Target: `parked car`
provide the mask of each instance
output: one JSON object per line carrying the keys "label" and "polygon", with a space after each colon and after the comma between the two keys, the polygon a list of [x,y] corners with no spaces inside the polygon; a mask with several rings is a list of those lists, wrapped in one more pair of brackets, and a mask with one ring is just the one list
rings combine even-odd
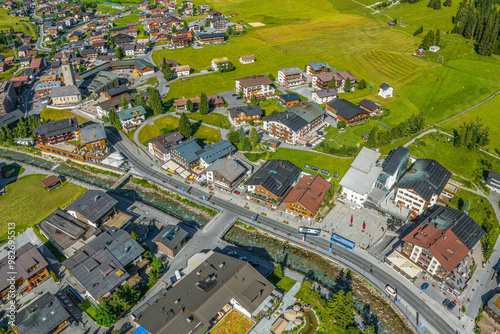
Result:
{"label": "parked car", "polygon": [[456,301],[451,301],[448,305],[447,307],[449,311],[452,311],[456,305]]}
{"label": "parked car", "polygon": [[235,251],[229,251],[227,254],[227,255],[232,256],[237,255],[237,252]]}
{"label": "parked car", "polygon": [[450,300],[446,298],[442,303],[443,306],[448,307],[451,302]]}
{"label": "parked car", "polygon": [[233,193],[237,195],[240,195],[240,192],[236,190],[234,190]]}
{"label": "parked car", "polygon": [[423,285],[422,283],[421,290],[424,291],[429,287],[429,284],[428,283],[424,283]]}

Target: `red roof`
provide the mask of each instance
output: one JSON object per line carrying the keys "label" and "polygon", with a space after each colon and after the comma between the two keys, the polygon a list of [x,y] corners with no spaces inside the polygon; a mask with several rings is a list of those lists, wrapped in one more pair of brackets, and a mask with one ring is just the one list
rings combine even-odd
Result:
{"label": "red roof", "polygon": [[9,81],[12,82],[22,82],[30,80],[28,76],[18,76],[20,77],[15,77],[10,79]]}
{"label": "red roof", "polygon": [[42,63],[42,58],[35,58],[37,59],[33,59],[30,65],[30,68],[35,69],[39,69],[41,67]]}
{"label": "red roof", "polygon": [[290,192],[283,202],[286,203],[297,203],[305,208],[311,213],[315,213],[317,209],[323,201],[327,192],[330,188],[331,184],[319,175],[308,175],[302,177],[294,188]]}
{"label": "red roof", "polygon": [[439,262],[442,265],[446,268],[448,272],[452,272],[457,265],[462,261],[469,252],[469,250],[458,238],[449,228],[440,239],[438,239],[429,249],[429,250]]}

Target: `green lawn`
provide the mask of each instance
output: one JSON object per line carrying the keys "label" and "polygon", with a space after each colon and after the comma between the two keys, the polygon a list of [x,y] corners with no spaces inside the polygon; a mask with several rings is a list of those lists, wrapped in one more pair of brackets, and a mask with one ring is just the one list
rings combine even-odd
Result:
{"label": "green lawn", "polygon": [[[264,27],[249,27],[243,36],[229,39],[227,44],[219,46],[206,46],[199,50],[185,49],[155,51],[152,58],[157,64],[164,57],[189,65],[197,71],[209,68],[211,58],[225,56],[236,65],[236,70],[228,73],[217,73],[194,77],[189,82],[176,81],[171,86],[168,99],[198,95],[202,92],[209,94],[218,93],[234,89],[234,79],[253,74],[277,74],[277,69],[294,66],[303,68],[306,63],[313,61],[325,61],[339,70],[347,70],[375,85],[375,93],[368,89],[340,95],[356,102],[366,97],[383,103],[393,112],[382,121],[391,127],[413,114],[422,111],[427,115],[427,124],[440,121],[465,109],[492,94],[497,88],[497,79],[500,75],[500,63],[497,57],[481,57],[476,54],[472,45],[459,35],[446,35],[447,31],[452,27],[451,18],[456,12],[458,1],[452,7],[439,10],[428,9],[423,1],[415,4],[399,4],[375,14],[369,9],[350,0],[317,0],[312,7],[309,2],[301,0],[276,0],[271,3],[265,0],[214,0],[209,3],[217,10],[224,12],[236,12],[238,21],[266,23]],[[422,35],[414,37],[413,33],[423,23],[425,32],[437,25],[441,30],[441,50],[436,53],[428,52],[427,58],[421,58],[411,55],[422,39]],[[385,100],[376,95],[379,85],[385,82],[394,87],[396,97]],[[246,54],[255,54],[257,62],[241,66],[237,57]],[[388,27],[386,23],[389,19],[385,14],[403,20],[407,27]],[[438,55],[444,55],[444,65],[436,62]],[[373,0],[363,0],[364,4]]]}
{"label": "green lawn", "polygon": [[314,151],[305,151],[283,148],[279,148],[277,152],[271,153],[255,154],[257,153],[246,153],[244,154],[249,160],[254,162],[260,159],[285,159],[291,162],[304,171],[311,174],[320,174],[304,168],[305,164],[327,170],[330,172],[330,177],[335,173],[339,173],[339,181],[349,168],[353,160],[351,159],[344,159],[329,155],[325,155]]}
{"label": "green lawn", "polygon": [[191,120],[200,121],[203,123],[209,124],[217,127],[225,129],[229,129],[230,127],[230,123],[227,116],[220,114],[215,113],[211,113],[207,115],[203,115],[198,112],[193,112],[195,113],[191,113],[187,114],[188,116]]}
{"label": "green lawn", "polygon": [[[470,150],[464,147],[455,147],[451,138],[449,142],[447,136],[435,134],[431,134],[424,137],[409,147],[411,154],[420,158],[426,158],[435,159],[446,168],[452,172],[469,179],[473,178],[475,170],[483,166],[483,161],[488,161],[493,169],[500,171],[500,161],[493,158],[486,154],[476,150]],[[423,146],[422,141],[425,143]]]}
{"label": "green lawn", "polygon": [[316,333],[318,325],[318,321],[316,315],[315,317],[314,311],[307,311],[305,312],[304,313],[304,318],[305,322],[304,327],[301,328],[298,333],[303,334],[312,334]]}
{"label": "green lawn", "polygon": [[88,120],[84,118],[77,116],[73,114],[67,109],[61,109],[63,110],[56,109],[52,109],[47,107],[45,108],[44,108],[40,114],[40,117],[44,120],[49,121],[54,121],[76,117],[80,125],[81,124],[88,122]]}
{"label": "green lawn", "polygon": [[210,331],[211,334],[228,334],[232,333],[239,334],[247,333],[250,329],[255,323],[254,321],[248,318],[242,314],[235,310],[233,310],[228,314],[212,329]]}
{"label": "green lawn", "polygon": [[294,279],[284,276],[281,278],[277,276],[273,273],[270,274],[270,275],[266,277],[267,280],[277,287],[287,292],[295,285],[296,281]]}
{"label": "green lawn", "polygon": [[481,240],[486,249],[484,254],[488,258],[493,252],[494,246],[500,233],[500,227],[491,203],[485,198],[468,191],[460,189],[450,203],[450,206],[455,209],[460,209],[468,198],[471,202],[470,208],[468,212],[471,217],[487,232]]}
{"label": "green lawn", "polygon": [[458,129],[464,122],[474,121],[478,118],[482,119],[484,124],[490,127],[490,144],[487,148],[495,148],[500,149],[500,126],[494,126],[500,124],[500,103],[500,95],[498,95],[487,102],[472,110],[447,122],[442,124],[442,127],[450,133],[452,133],[453,129]]}
{"label": "green lawn", "polygon": [[127,15],[113,21],[114,25],[114,28],[125,27],[127,26],[127,22],[128,23],[139,21],[138,15],[141,11],[140,10],[136,10],[131,14]]}
{"label": "green lawn", "polygon": [[[165,116],[155,121],[153,125],[146,125],[141,131],[138,136],[139,140],[142,144],[146,146],[146,142],[151,139],[162,134],[162,129],[167,129],[169,132],[175,130],[178,126],[179,118],[172,116]],[[193,127],[195,130],[194,136],[198,137],[202,140],[209,142],[216,142],[221,140],[220,131],[203,125],[194,124]]]}
{"label": "green lawn", "polygon": [[6,32],[10,31],[11,26],[16,33],[23,32],[27,35],[36,38],[38,34],[38,27],[28,22],[30,18],[26,17],[22,18],[23,17],[17,17],[9,15],[9,10],[1,8],[0,11],[0,31],[4,31]]}
{"label": "green lawn", "polygon": [[340,148],[340,145],[345,146],[355,146],[359,143],[363,142],[362,135],[366,135],[370,133],[371,129],[377,124],[378,120],[370,120],[358,125],[347,126],[343,131],[339,131],[339,135],[335,137],[335,144],[336,142]]}
{"label": "green lawn", "polygon": [[[15,66],[10,69],[4,72],[5,73],[0,73],[0,81],[7,81],[11,79],[14,75],[14,74],[17,70],[17,66],[16,68]],[[7,57],[10,56],[14,55],[12,54],[5,55],[7,54],[3,53],[1,49],[0,48],[0,54],[1,54]]]}
{"label": "green lawn", "polygon": [[97,313],[97,309],[94,307],[92,305],[88,300],[85,300],[81,303],[77,303],[77,304],[91,319],[95,321],[96,319]]}
{"label": "green lawn", "polygon": [[0,240],[6,239],[7,233],[7,223],[14,223],[16,226],[16,231],[23,231],[27,228],[35,225],[56,209],[65,207],[86,191],[81,187],[68,182],[49,192],[45,190],[41,181],[48,177],[47,175],[37,174],[23,176],[6,187],[7,193],[0,197],[0,211],[5,218],[0,225]]}
{"label": "green lawn", "polygon": [[328,126],[325,130],[327,133],[323,136],[327,139],[331,139],[336,136],[339,131],[338,129],[332,126]]}

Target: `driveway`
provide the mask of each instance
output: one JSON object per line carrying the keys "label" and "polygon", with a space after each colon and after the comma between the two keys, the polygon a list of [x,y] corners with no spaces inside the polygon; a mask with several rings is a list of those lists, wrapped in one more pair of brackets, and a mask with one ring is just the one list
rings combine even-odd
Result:
{"label": "driveway", "polygon": [[285,92],[285,90],[287,90],[292,91],[301,95],[305,97],[309,100],[313,99],[312,98],[312,88],[311,88],[307,85],[299,85],[301,86],[292,87],[287,89],[283,88],[280,88],[280,91]]}
{"label": "driveway", "polygon": [[229,108],[237,106],[242,106],[246,104],[242,101],[244,100],[238,97],[234,89],[233,91],[230,91],[217,94],[225,99],[224,100],[227,102],[228,108]]}

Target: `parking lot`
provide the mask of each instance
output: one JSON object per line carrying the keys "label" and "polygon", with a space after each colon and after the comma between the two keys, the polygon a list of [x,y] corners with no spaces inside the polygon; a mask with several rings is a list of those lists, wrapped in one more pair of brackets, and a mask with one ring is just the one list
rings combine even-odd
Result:
{"label": "parking lot", "polygon": [[309,100],[313,99],[312,98],[312,88],[311,88],[306,84],[298,86],[287,88],[287,90],[289,90],[299,94],[305,97]]}
{"label": "parking lot", "polygon": [[[335,233],[351,241],[355,242],[358,247],[368,249],[384,236],[386,232],[387,217],[379,215],[378,211],[363,208],[354,210],[345,205],[338,203],[332,210],[318,225],[325,229],[330,233]],[[365,229],[363,231],[363,225],[365,225]],[[352,218],[352,225],[351,222],[351,216]]]}

